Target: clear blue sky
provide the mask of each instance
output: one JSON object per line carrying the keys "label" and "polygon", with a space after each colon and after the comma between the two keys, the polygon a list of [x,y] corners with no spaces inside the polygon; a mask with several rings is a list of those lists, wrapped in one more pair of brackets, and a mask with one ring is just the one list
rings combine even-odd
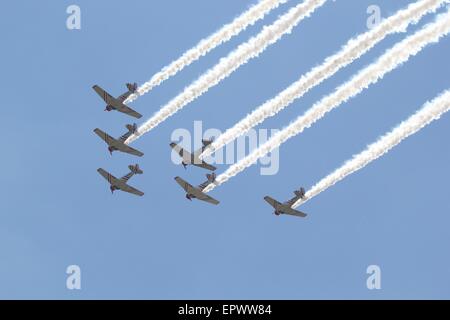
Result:
{"label": "clear blue sky", "polygon": [[[280,172],[275,176],[261,176],[255,165],[210,194],[222,201],[218,207],[199,202],[188,202],[172,177],[179,175],[196,184],[204,180],[204,171],[197,168],[184,169],[170,162],[170,135],[177,128],[192,129],[194,120],[202,120],[204,127],[224,130],[334,52],[351,37],[366,30],[367,6],[378,3],[385,18],[412,1],[331,1],[267,51],[133,145],[146,153],[142,159],[116,153],[112,158],[92,130],[98,126],[116,137],[124,132],[123,126],[133,120],[121,114],[103,112],[104,105],[90,87],[98,83],[115,94],[124,92],[124,82],[135,81],[141,83],[200,40],[237,16],[255,1],[168,0],[164,1],[18,1],[2,3],[0,30],[2,42],[0,84],[3,93],[0,114],[3,136],[0,193],[0,298],[153,298],[268,298],[273,299],[328,298],[450,298],[450,244],[449,162],[450,114],[443,117],[380,159],[317,197],[302,209],[310,214],[306,219],[274,216],[262,197],[269,194],[281,200],[291,198],[294,188],[309,187],[445,89],[450,88],[450,37],[425,49],[422,53],[285,145],[280,150]],[[292,0],[255,25],[131,105],[146,119],[226,54],[296,3]],[[281,128],[406,35],[392,35],[362,58],[317,87],[278,116],[265,122],[260,128]],[[112,197],[105,182],[95,171],[100,166],[118,176],[127,173],[127,165],[138,161],[145,173],[129,182],[147,193],[142,199],[118,192]],[[82,7],[82,30],[66,30],[66,7],[72,3]],[[75,263],[82,269],[82,290],[66,290],[66,267]],[[382,289],[371,291],[366,288],[366,266],[378,264],[382,271]],[[433,18],[429,16],[417,26],[408,29],[409,34]]]}

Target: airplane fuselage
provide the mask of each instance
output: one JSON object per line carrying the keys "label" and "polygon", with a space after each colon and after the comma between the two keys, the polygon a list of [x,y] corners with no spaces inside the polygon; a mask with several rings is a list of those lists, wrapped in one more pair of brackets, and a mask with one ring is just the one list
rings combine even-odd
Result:
{"label": "airplane fuselage", "polygon": [[115,190],[122,190],[125,185],[126,187],[126,183],[120,180],[115,179],[113,176],[109,175],[107,179],[110,184],[110,189],[113,194]]}
{"label": "airplane fuselage", "polygon": [[110,111],[119,109],[120,108],[116,106],[120,106],[122,103],[116,99],[114,97],[110,104],[106,105],[105,110],[106,111]]}
{"label": "airplane fuselage", "polygon": [[111,154],[115,151],[119,151],[120,149],[117,143],[118,142],[112,141],[109,144],[108,149]]}
{"label": "airplane fuselage", "polygon": [[185,168],[190,165],[194,165],[198,162],[194,162],[196,161],[200,162],[200,160],[195,160],[192,154],[191,157],[190,157],[186,155],[186,156],[183,157],[182,164]]}
{"label": "airplane fuselage", "polygon": [[120,183],[117,183],[112,185],[111,184],[110,189],[112,193],[116,190],[120,190],[124,189],[121,187],[123,187],[127,184],[123,183],[124,184]]}
{"label": "airplane fuselage", "polygon": [[182,159],[182,163],[185,167],[194,163],[195,160],[193,154],[183,149],[181,149],[179,153],[179,154]]}

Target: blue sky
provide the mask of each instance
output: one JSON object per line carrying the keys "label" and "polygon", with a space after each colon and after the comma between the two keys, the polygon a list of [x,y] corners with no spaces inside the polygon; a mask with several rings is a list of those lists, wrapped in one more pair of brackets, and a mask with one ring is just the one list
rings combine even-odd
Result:
{"label": "blue sky", "polygon": [[[103,112],[104,105],[90,87],[98,83],[114,94],[123,93],[125,81],[142,83],[201,39],[233,19],[255,1],[174,1],[18,1],[3,3],[0,30],[2,40],[0,86],[4,90],[0,114],[4,136],[0,198],[0,298],[40,298],[79,299],[108,298],[167,299],[262,298],[267,299],[354,298],[359,299],[426,298],[450,298],[450,257],[448,253],[450,213],[448,198],[450,115],[443,117],[381,158],[306,204],[303,210],[310,214],[306,219],[274,216],[262,197],[268,194],[281,200],[291,198],[293,190],[301,186],[309,187],[444,90],[450,87],[448,58],[450,51],[450,38],[429,47],[381,81],[324,118],[313,127],[280,148],[280,171],[274,176],[261,176],[255,165],[211,193],[222,202],[216,207],[200,202],[188,202],[172,177],[179,175],[195,184],[203,182],[205,172],[197,168],[184,169],[171,163],[169,143],[173,130],[181,128],[192,129],[194,120],[202,120],[204,128],[227,129],[262,102],[278,93],[315,65],[339,49],[349,38],[367,30],[367,6],[378,4],[385,18],[412,1],[331,1],[268,50],[134,144],[146,154],[141,160],[122,154],[109,155],[104,144],[91,132],[97,126],[117,137],[125,131],[123,126],[133,120],[121,114]],[[226,54],[298,2],[291,0],[267,17],[131,105],[146,119]],[[406,35],[392,35],[359,60],[314,89],[276,117],[268,120],[257,128],[280,129]],[[126,173],[128,164],[138,162],[145,173],[129,181],[147,194],[141,198],[117,192],[112,197],[105,182],[95,171],[100,166],[118,176]],[[67,290],[65,269],[74,263],[82,269],[82,290]],[[73,3],[81,7],[82,30],[66,29],[66,8]],[[382,269],[382,290],[368,290],[366,268],[374,263]],[[408,30],[409,34],[434,18],[430,16]]]}

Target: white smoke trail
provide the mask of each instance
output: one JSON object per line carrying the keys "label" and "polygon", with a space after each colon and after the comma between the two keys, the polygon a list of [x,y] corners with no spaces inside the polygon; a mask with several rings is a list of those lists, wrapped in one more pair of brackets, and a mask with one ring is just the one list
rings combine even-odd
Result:
{"label": "white smoke trail", "polygon": [[154,75],[150,80],[138,88],[137,92],[129,97],[125,102],[125,104],[133,101],[151,90],[155,87],[159,85],[164,81],[173,76],[218,46],[226,42],[243,31],[249,26],[261,19],[271,11],[288,0],[261,0],[259,3],[253,6],[236,18],[230,23],[224,26],[213,34],[206,38],[200,41],[197,45],[186,52],[180,57],[165,67],[159,72]]}
{"label": "white smoke trail", "polygon": [[189,86],[181,93],[162,108],[155,115],[142,125],[134,135],[130,136],[126,143],[129,144],[144,134],[152,129],[188,104],[227,77],[242,65],[246,63],[251,59],[256,57],[261,53],[269,46],[277,41],[285,34],[289,33],[300,21],[309,16],[319,7],[323,5],[328,0],[307,0],[292,8],[271,25],[266,27],[257,35],[241,45],[226,57],[221,59],[219,63],[209,70]]}
{"label": "white smoke trail", "polygon": [[407,26],[411,23],[417,23],[424,15],[436,11],[442,4],[450,2],[447,0],[423,0],[414,3],[381,22],[378,26],[352,39],[338,52],[332,56],[328,57],[321,65],[317,66],[303,76],[275,97],[267,101],[222,134],[202,153],[201,158],[211,155],[214,151],[223,147],[238,137],[244,134],[253,127],[261,123],[267,118],[275,115],[296,100],[300,98],[311,89],[343,68],[359,58],[391,33],[406,31]]}
{"label": "white smoke trail", "polygon": [[295,208],[311,199],[351,174],[363,168],[370,163],[388,152],[408,137],[416,133],[435,120],[439,119],[444,113],[450,110],[450,91],[448,90],[432,101],[425,104],[421,109],[390,132],[383,136],[376,142],[368,146],[365,150],[348,161],[342,166],[313,186],[305,195],[305,199],[297,201],[293,206]]}
{"label": "white smoke trail", "polygon": [[410,57],[414,56],[429,44],[438,41],[442,37],[450,32],[450,11],[445,14],[439,15],[434,23],[429,24],[417,32],[398,43],[384,54],[374,63],[365,68],[349,81],[340,87],[333,93],[325,97],[308,110],[304,115],[299,117],[287,127],[276,134],[264,144],[244,158],[235,164],[231,166],[222,174],[217,177],[215,184],[210,184],[204,191],[209,192],[217,186],[222,184],[256,162],[261,157],[272,151],[290,138],[297,135],[323,117],[327,113],[361,92],[369,86],[379,81],[387,73],[409,60]]}

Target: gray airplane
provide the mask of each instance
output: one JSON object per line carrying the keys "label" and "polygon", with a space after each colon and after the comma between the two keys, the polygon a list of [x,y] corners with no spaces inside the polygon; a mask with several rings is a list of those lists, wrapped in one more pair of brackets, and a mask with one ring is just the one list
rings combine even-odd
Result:
{"label": "gray airplane", "polygon": [[117,98],[115,98],[108,93],[98,85],[94,85],[93,88],[98,95],[105,101],[107,105],[105,111],[117,110],[118,111],[126,114],[136,118],[140,118],[143,116],[126,105],[125,106],[124,102],[129,96],[137,91],[137,83],[132,84],[128,83],[126,84],[128,91],[121,95]]}
{"label": "gray airplane", "polygon": [[198,158],[203,152],[212,142],[212,140],[202,140],[203,147],[191,153],[175,143],[171,143],[170,145],[173,150],[178,153],[178,154],[182,159],[182,164],[186,170],[187,165],[192,165],[212,171],[216,171],[216,167],[213,166]]}
{"label": "gray airplane", "polygon": [[119,151],[137,156],[142,157],[143,153],[125,144],[125,141],[133,134],[137,131],[137,124],[129,125],[129,124],[125,126],[129,131],[120,137],[121,138],[116,139],[99,129],[97,127],[94,131],[101,139],[105,141],[108,146],[108,149],[111,154],[115,151]]}
{"label": "gray airplane", "polygon": [[119,179],[115,177],[106,171],[101,168],[97,170],[110,184],[110,189],[113,194],[115,190],[119,190],[134,194],[138,196],[143,196],[144,194],[143,192],[128,185],[127,182],[130,178],[136,174],[143,174],[143,171],[139,168],[138,164],[134,165],[129,166],[130,171],[131,172]]}
{"label": "gray airplane", "polygon": [[197,187],[194,187],[183,179],[179,177],[175,177],[176,182],[186,191],[186,198],[192,202],[192,199],[196,199],[210,203],[215,205],[219,204],[219,201],[209,196],[205,193],[203,191],[206,187],[215,181],[216,177],[215,173],[210,174],[206,174],[208,180],[201,184]]}
{"label": "gray airplane", "polygon": [[264,197],[265,201],[267,202],[275,209],[274,214],[278,216],[282,214],[285,214],[300,217],[305,217],[308,215],[307,214],[297,210],[293,209],[292,206],[294,203],[301,199],[304,199],[305,195],[305,190],[303,187],[298,190],[294,191],[295,195],[295,197],[283,203],[281,203],[274,199],[269,196]]}

